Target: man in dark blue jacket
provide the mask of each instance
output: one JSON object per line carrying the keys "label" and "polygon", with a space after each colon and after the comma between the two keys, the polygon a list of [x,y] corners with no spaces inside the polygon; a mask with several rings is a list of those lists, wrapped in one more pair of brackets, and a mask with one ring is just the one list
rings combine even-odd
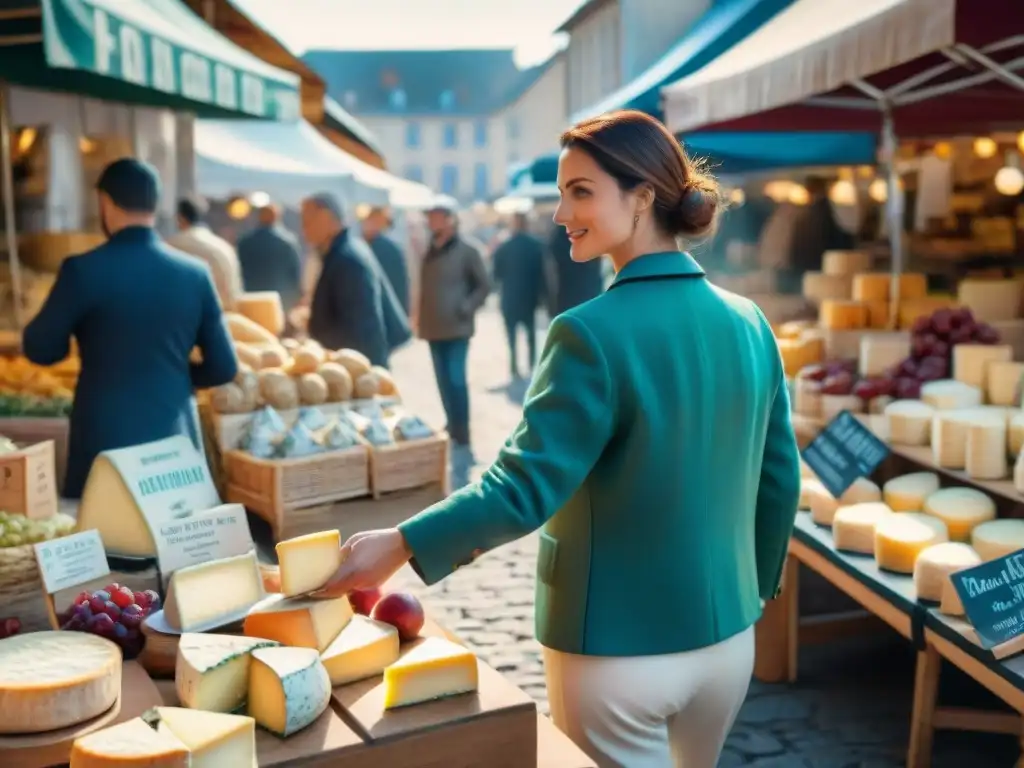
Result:
{"label": "man in dark blue jacket", "polygon": [[[23,330],[23,352],[30,361],[51,366],[68,356],[72,337],[76,339],[82,364],[70,420],[69,452],[63,496],[78,499],[95,457],[103,451],[146,443],[179,434],[188,435],[200,446],[192,399],[193,390],[229,383],[237,373],[237,362],[207,265],[164,244],[154,229],[159,199],[159,179],[153,167],[127,157],[108,165],[98,181],[100,219],[109,242],[87,253],[67,258],[62,264],[53,289],[37,316]],[[203,362],[190,363],[190,353],[197,346]]]}
{"label": "man in dark blue jacket", "polygon": [[392,225],[388,211],[382,207],[372,207],[362,223],[362,235],[369,245],[397,298],[404,313],[408,316],[410,304],[410,293],[408,267],[405,256],[399,246],[385,233]]}
{"label": "man in dark blue jacket", "polygon": [[279,293],[286,313],[298,304],[302,294],[301,277],[301,251],[296,237],[280,223],[280,211],[275,205],[269,204],[258,210],[259,226],[241,237],[238,242],[237,251],[241,269],[244,290],[248,292],[275,291]]}
{"label": "man in dark blue jacket", "polygon": [[500,305],[508,336],[511,374],[513,378],[519,378],[520,374],[517,362],[517,343],[518,330],[521,325],[526,335],[529,360],[529,370],[532,371],[536,362],[536,343],[535,316],[543,296],[545,283],[544,272],[544,250],[541,242],[528,231],[528,219],[525,213],[516,213],[513,219],[513,234],[496,249],[492,258],[494,282],[500,286]]}
{"label": "man in dark blue jacket", "polygon": [[343,204],[331,193],[320,193],[304,200],[302,206],[303,237],[322,257],[322,268],[313,294],[308,325],[308,335],[328,349],[350,348],[364,353],[374,365],[387,366],[390,352],[412,338],[408,322],[395,295],[368,245],[361,238],[346,227]]}
{"label": "man in dark blue jacket", "polygon": [[554,290],[552,314],[557,315],[571,308],[590,300],[603,292],[602,259],[595,259],[582,263],[573,262],[570,253],[570,243],[565,228],[561,226],[554,226],[549,242],[549,250],[553,265]]}

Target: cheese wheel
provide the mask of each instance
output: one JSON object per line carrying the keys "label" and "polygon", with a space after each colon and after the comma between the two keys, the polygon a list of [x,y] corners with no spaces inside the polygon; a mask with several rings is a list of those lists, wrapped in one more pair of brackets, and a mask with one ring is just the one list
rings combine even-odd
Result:
{"label": "cheese wheel", "polygon": [[930,472],[916,472],[894,478],[885,483],[883,487],[883,500],[892,509],[897,512],[922,511],[926,499],[939,489],[939,479],[937,474]]}
{"label": "cheese wheel", "polygon": [[1007,427],[1005,418],[1002,414],[980,413],[969,418],[967,425],[967,437],[965,451],[965,471],[971,478],[985,480],[994,480],[1006,477],[1008,470],[1006,449],[1007,441]]}
{"label": "cheese wheel", "polygon": [[820,395],[820,419],[826,424],[831,421],[840,413],[845,410],[854,413],[862,413],[864,410],[864,403],[862,399],[855,395]]}
{"label": "cheese wheel", "polygon": [[868,301],[863,302],[867,309],[868,313],[868,327],[872,329],[884,330],[889,327],[891,311],[891,304],[887,301]]}
{"label": "cheese wheel", "polygon": [[972,530],[978,525],[996,518],[996,507],[994,501],[986,494],[974,488],[962,487],[952,487],[939,490],[928,496],[921,511],[936,517],[945,522],[951,541],[970,542]]}
{"label": "cheese wheel", "polygon": [[983,399],[983,391],[978,387],[971,386],[955,380],[946,379],[924,383],[921,388],[921,401],[928,404],[937,410],[945,410],[969,408],[982,405]]}
{"label": "cheese wheel", "polygon": [[1024,520],[1014,519],[1000,519],[982,523],[974,528],[971,535],[971,543],[983,562],[988,562],[1013,553],[1024,548]]}
{"label": "cheese wheel", "polygon": [[814,381],[809,379],[802,379],[798,377],[794,382],[793,391],[793,409],[795,413],[812,418],[820,418],[822,413],[821,382]]}
{"label": "cheese wheel", "polygon": [[909,356],[911,351],[911,340],[909,332],[895,332],[891,333],[872,333],[864,335],[860,340],[860,348],[858,362],[859,373],[863,376],[870,377],[880,376],[889,368],[901,362]]}
{"label": "cheese wheel", "polygon": [[897,573],[913,574],[915,562],[919,554],[929,547],[949,540],[945,524],[939,519],[922,513],[904,512],[879,521],[875,527],[874,552],[876,562],[880,568]]}
{"label": "cheese wheel", "polygon": [[899,308],[899,327],[903,329],[910,329],[919,318],[932,316],[937,310],[955,307],[955,300],[950,297],[933,295],[912,299],[901,297]]}
{"label": "cheese wheel", "polygon": [[931,444],[933,460],[937,466],[949,469],[963,469],[965,465],[966,455],[967,427],[972,417],[977,412],[971,409],[957,409],[948,411],[939,411],[934,414],[932,425]]}
{"label": "cheese wheel", "polygon": [[835,514],[839,507],[869,502],[876,502],[881,500],[881,492],[878,486],[866,478],[859,478],[837,499],[822,485],[808,491],[808,503],[813,521],[821,526],[831,526]]}
{"label": "cheese wheel", "polygon": [[1011,456],[1016,457],[1020,455],[1022,447],[1024,447],[1024,411],[1015,411],[1011,417],[1008,426],[1008,451]]}
{"label": "cheese wheel", "polygon": [[854,330],[864,328],[868,325],[868,314],[867,307],[863,303],[850,300],[838,299],[827,299],[821,302],[819,313],[819,320],[822,327],[831,330]]}
{"label": "cheese wheel", "polygon": [[889,302],[892,280],[892,276],[887,273],[862,273],[854,275],[852,285],[852,297],[859,301],[880,301]]}
{"label": "cheese wheel", "polygon": [[899,445],[924,446],[929,444],[932,421],[934,410],[929,404],[916,400],[897,400],[887,405],[884,414],[890,442]]}
{"label": "cheese wheel", "polygon": [[990,279],[964,278],[958,285],[957,298],[958,304],[971,310],[974,318],[980,322],[988,323],[1013,320],[1020,317],[1022,296],[1024,296],[1024,284],[1020,280],[1006,279]]}
{"label": "cheese wheel", "polygon": [[980,559],[976,552],[968,544],[956,542],[947,542],[934,545],[921,552],[914,563],[913,578],[918,599],[941,603],[947,585],[951,586],[950,574],[980,564]]}
{"label": "cheese wheel", "polygon": [[833,516],[832,529],[834,546],[837,550],[872,555],[874,551],[874,533],[876,525],[883,519],[894,514],[890,507],[881,502],[869,502],[840,507]]}
{"label": "cheese wheel", "polygon": [[828,493],[823,484],[815,477],[812,475],[803,476],[801,480],[799,503],[799,509],[809,509],[811,496],[823,493]]}
{"label": "cheese wheel", "polygon": [[114,705],[121,693],[122,653],[113,642],[89,633],[46,631],[15,635],[0,641],[0,734],[25,734],[52,731],[76,725],[101,715]]}
{"label": "cheese wheel", "polygon": [[[804,367],[820,362],[824,357],[824,340],[819,338],[803,339],[782,339],[776,340],[786,375],[794,378]],[[359,377],[353,375],[354,379]]]}
{"label": "cheese wheel", "polygon": [[822,270],[826,275],[845,276],[851,276],[870,270],[873,261],[873,257],[870,251],[854,250],[830,250],[823,253]]}
{"label": "cheese wheel", "polygon": [[900,275],[899,280],[899,298],[901,303],[907,301],[919,301],[926,297],[928,288],[927,281],[927,275],[923,273],[905,273]]}
{"label": "cheese wheel", "polygon": [[1009,345],[955,344],[953,348],[952,362],[953,378],[985,391],[989,364],[996,362],[1008,362],[1012,360],[1012,349]]}
{"label": "cheese wheel", "polygon": [[809,271],[804,273],[802,280],[802,294],[811,304],[818,305],[821,301],[829,299],[849,299],[851,295],[852,277],[848,275],[837,276],[816,272]]}
{"label": "cheese wheel", "polygon": [[986,393],[988,402],[994,405],[1021,408],[1020,388],[1021,380],[1024,375],[1024,363],[1005,361],[997,361],[989,364],[986,385]]}
{"label": "cheese wheel", "polygon": [[274,291],[244,292],[236,301],[235,310],[269,332],[276,337],[284,331],[285,325],[285,316],[279,292]]}

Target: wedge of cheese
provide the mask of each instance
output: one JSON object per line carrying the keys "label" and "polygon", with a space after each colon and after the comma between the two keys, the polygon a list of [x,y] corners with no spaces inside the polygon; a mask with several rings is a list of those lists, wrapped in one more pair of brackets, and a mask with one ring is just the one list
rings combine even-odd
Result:
{"label": "wedge of cheese", "polygon": [[399,636],[396,627],[356,614],[349,623],[323,653],[321,659],[330,677],[332,686],[339,686],[380,674],[384,669],[398,660],[400,653]]}
{"label": "wedge of cheese", "polygon": [[307,648],[322,652],[332,643],[353,617],[353,611],[347,596],[333,599],[287,598],[280,594],[274,594],[254,606],[244,620],[243,631],[246,636],[274,640],[286,646]]}
{"label": "wedge of cheese", "polygon": [[460,694],[474,692],[478,690],[478,663],[476,657],[467,649],[448,640],[436,637],[429,637],[422,640],[393,664],[384,670],[384,709],[391,709]]}
{"label": "wedge of cheese", "polygon": [[183,742],[171,733],[157,731],[141,718],[136,718],[83,736],[75,740],[72,746],[70,758],[70,768],[192,768],[189,750]]}
{"label": "wedge of cheese", "polygon": [[253,718],[245,716],[209,712],[177,707],[157,707],[142,716],[160,734],[172,736],[184,743],[190,754],[190,768],[225,768],[229,766],[241,768],[257,768],[255,738],[255,722]]}
{"label": "wedge of cheese", "polygon": [[264,597],[265,593],[255,552],[251,551],[245,555],[210,561],[181,569],[173,573],[169,582],[163,610],[165,619],[170,627],[181,632],[193,632],[214,629],[242,618],[245,612]]}
{"label": "wedge of cheese", "polygon": [[342,563],[340,531],[332,530],[305,535],[279,542],[275,547],[280,569],[281,593],[287,597],[292,597],[310,593],[324,586],[335,574]]}
{"label": "wedge of cheese", "polygon": [[185,633],[180,637],[176,659],[175,684],[179,701],[184,707],[211,712],[229,713],[237,710],[244,705],[248,689],[248,679],[251,651],[260,648],[280,645],[275,641],[241,636],[197,633]]}
{"label": "wedge of cheese", "polygon": [[327,709],[331,695],[330,678],[316,650],[305,648],[278,648],[257,649],[252,653],[253,662],[250,674],[250,687],[247,706],[248,714],[262,727],[279,736],[289,736],[312,724]]}

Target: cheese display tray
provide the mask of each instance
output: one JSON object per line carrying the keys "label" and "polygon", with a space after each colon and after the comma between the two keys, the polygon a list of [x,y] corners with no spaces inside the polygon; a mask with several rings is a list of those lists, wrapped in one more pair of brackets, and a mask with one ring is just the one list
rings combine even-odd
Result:
{"label": "cheese display tray", "polygon": [[136,662],[130,661],[123,664],[120,697],[112,708],[96,718],[69,728],[39,734],[0,737],[0,764],[5,768],[40,768],[67,763],[73,741],[83,735],[136,717],[152,707],[163,703],[161,693],[143,668]]}
{"label": "cheese display tray", "polygon": [[[217,631],[227,633],[241,633],[241,623],[249,613],[249,607],[235,612],[226,617],[189,629],[188,632],[210,632]],[[182,635],[183,631],[175,629],[168,624],[162,609],[148,616],[143,625],[148,629],[161,634],[170,635]]]}

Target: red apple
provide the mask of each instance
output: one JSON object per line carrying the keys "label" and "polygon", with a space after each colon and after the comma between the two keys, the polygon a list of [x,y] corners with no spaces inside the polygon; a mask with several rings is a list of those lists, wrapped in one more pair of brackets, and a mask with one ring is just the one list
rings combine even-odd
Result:
{"label": "red apple", "polygon": [[354,612],[361,615],[369,616],[380,599],[382,594],[379,588],[374,587],[367,589],[358,589],[351,591],[348,595],[349,601]]}
{"label": "red apple", "polygon": [[388,594],[381,598],[372,611],[372,619],[392,625],[398,630],[400,640],[404,642],[417,638],[425,622],[425,617],[423,607],[416,597],[407,593],[396,592]]}

